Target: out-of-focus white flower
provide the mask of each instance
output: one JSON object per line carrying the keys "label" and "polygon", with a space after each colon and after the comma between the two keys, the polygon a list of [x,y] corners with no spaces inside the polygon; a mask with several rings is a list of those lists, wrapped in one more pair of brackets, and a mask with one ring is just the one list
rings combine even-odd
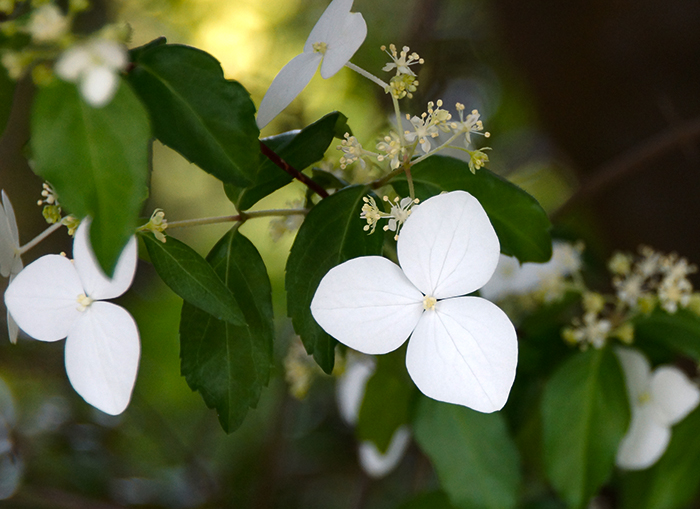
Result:
{"label": "out-of-focus white flower", "polygon": [[103,39],[94,39],[85,43],[70,47],[60,56],[55,66],[55,72],[61,79],[78,84],[81,94],[86,102],[95,108],[99,108],[108,104],[117,92],[120,82],[119,73],[127,68],[128,60],[127,51],[123,45],[111,40]]}
{"label": "out-of-focus white flower", "polygon": [[263,128],[293,101],[310,81],[321,63],[321,76],[325,79],[332,77],[349,61],[365,39],[367,32],[367,26],[361,14],[350,12],[354,0],[333,0],[324,12],[312,30],[304,46],[303,52],[287,63],[274,79],[263,99],[258,110],[257,121],[258,128]]}
{"label": "out-of-focus white flower", "polygon": [[39,7],[33,11],[26,29],[35,43],[47,43],[59,40],[67,33],[70,27],[70,21],[61,11],[57,6],[51,3],[47,3]]}
{"label": "out-of-focus white flower", "polygon": [[399,266],[383,257],[367,256],[351,259],[331,269],[322,279],[311,303],[312,315],[322,328],[339,341],[356,350],[369,354],[382,354],[395,350],[410,337],[406,361],[409,375],[424,394],[436,400],[460,404],[485,413],[500,410],[506,402],[514,379],[517,360],[517,340],[514,327],[503,311],[486,299],[464,296],[483,286],[491,277],[498,261],[499,241],[482,205],[472,196],[462,190],[434,196],[413,208],[401,231],[397,246]]}
{"label": "out-of-focus white flower", "polygon": [[[376,369],[376,363],[372,357],[349,352],[345,372],[339,377],[336,387],[336,397],[341,417],[349,426],[356,426],[365,392],[367,383]],[[374,478],[381,478],[391,472],[398,464],[403,457],[410,442],[411,433],[408,427],[404,425],[399,427],[395,432],[385,453],[380,452],[372,441],[362,441],[358,447],[358,454],[360,465],[367,474]]]}
{"label": "out-of-focus white flower", "polygon": [[622,440],[617,452],[616,463],[619,467],[631,470],[640,470],[650,467],[662,456],[668,445],[671,435],[671,426],[679,422],[695,409],[700,401],[700,389],[688,379],[684,373],[674,366],[666,365],[658,367],[652,373],[649,362],[644,355],[634,349],[618,348],[616,351],[625,375],[628,395],[631,407],[631,420],[629,428]]}
{"label": "out-of-focus white flower", "polygon": [[35,339],[50,342],[66,338],[65,359],[67,375],[74,389],[90,404],[108,414],[116,415],[122,412],[129,403],[136,376],[140,354],[139,333],[135,322],[129,313],[121,307],[103,300],[118,297],[130,287],[136,269],[137,257],[136,237],[132,237],[120,256],[112,280],[104,275],[91,248],[88,237],[90,220],[85,219],[76,232],[73,248],[74,262],[60,255],[45,255],[27,266],[12,282],[5,293],[6,305],[22,330]]}
{"label": "out-of-focus white flower", "polygon": [[0,379],[0,500],[4,500],[13,496],[19,487],[22,478],[23,470],[23,463],[20,457],[16,453],[12,438],[12,431],[16,423],[16,412],[14,400],[12,393],[4,380]]}
{"label": "out-of-focus white flower", "polygon": [[[3,189],[2,194],[2,206],[0,209],[0,274],[4,277],[9,277],[10,284],[23,267],[21,257],[19,235],[14,211],[11,202]],[[11,342],[16,344],[19,331],[18,327],[8,310],[7,315],[8,335]]]}

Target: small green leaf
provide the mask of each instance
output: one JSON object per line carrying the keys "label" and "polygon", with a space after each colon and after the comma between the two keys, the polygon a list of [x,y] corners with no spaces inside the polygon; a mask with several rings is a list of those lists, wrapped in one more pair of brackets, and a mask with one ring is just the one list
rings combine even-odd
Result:
{"label": "small green leaf", "polygon": [[411,381],[405,367],[405,348],[397,352],[377,357],[377,369],[367,383],[364,396],[360,410],[356,431],[358,439],[372,441],[381,453],[385,453],[396,430],[409,421],[410,406],[416,391],[416,387]]}
{"label": "small green leaf", "polygon": [[[414,166],[411,171],[417,197],[422,200],[446,191],[465,190],[477,198],[487,213],[499,238],[502,253],[508,255],[517,257],[521,262],[545,262],[551,258],[552,248],[550,233],[551,224],[545,212],[535,199],[517,186],[497,175],[483,168],[472,174],[467,163],[454,158],[436,155],[430,157]],[[398,193],[403,196],[408,195],[408,187],[404,175],[391,183]]]}
{"label": "small green leaf", "polygon": [[234,325],[244,325],[245,318],[234,296],[217,275],[214,270],[200,255],[187,245],[172,237],[168,237],[165,243],[155,239],[149,232],[141,235],[152,262],[159,276],[174,292],[184,300],[219,319],[224,320]]}
{"label": "small green leaf", "polygon": [[434,465],[442,487],[455,507],[467,509],[508,509],[516,506],[520,477],[518,450],[508,432],[503,416],[499,413],[483,414],[465,407],[439,402],[422,397],[417,408],[414,424],[414,432],[417,443]]}
{"label": "small green leaf", "polygon": [[650,468],[645,470],[625,473],[622,478],[622,509],[679,509],[687,507],[696,496],[700,487],[700,425],[700,408],[698,408],[680,423],[673,427],[671,440],[667,450],[658,462]]}
{"label": "small green leaf", "polygon": [[585,507],[612,472],[617,448],[629,424],[629,409],[624,378],[617,360],[611,348],[589,350],[573,356],[560,366],[546,385],[543,397],[542,408],[545,470],[553,486],[573,509]]}
{"label": "small green leaf", "polygon": [[92,216],[93,220],[90,233],[93,250],[106,274],[111,274],[124,245],[133,234],[142,204],[147,196],[147,187],[150,133],[147,113],[126,82],[121,82],[117,93],[109,104],[101,108],[94,108],[83,101],[75,85],[56,80],[53,85],[39,89],[33,106],[31,126],[32,133],[31,144],[35,164],[33,172],[52,184],[64,209],[79,217]]}
{"label": "small green leaf", "polygon": [[231,325],[185,302],[182,309],[180,328],[181,358],[181,371],[191,389],[199,391],[208,407],[217,409],[222,428],[228,433],[235,431],[242,423],[249,409],[256,407],[263,387],[268,384],[272,360],[274,333],[271,287],[264,262],[254,245],[236,229],[232,229],[216,244],[207,257],[207,261],[234,296],[245,318],[245,324],[241,326]]}
{"label": "small green leaf", "polygon": [[[297,171],[301,171],[322,158],[335,137],[341,137],[346,131],[339,135],[339,126],[347,126],[347,117],[339,112],[332,112],[306,127],[299,132],[293,131],[266,138],[261,141],[266,145]],[[242,188],[231,185],[225,185],[226,194],[236,206],[237,210],[247,210],[261,199],[291,182],[292,176],[280,168],[267,158],[263,158],[253,178],[254,183],[248,187]]]}
{"label": "small green leaf", "polygon": [[299,334],[306,349],[326,373],[331,373],[334,365],[334,352],[337,342],[332,338],[316,323],[311,314],[310,303],[322,278],[333,267],[349,259],[361,256],[382,254],[383,236],[378,232],[370,236],[363,230],[364,222],[360,217],[363,197],[369,193],[369,188],[362,186],[353,186],[344,189],[324,199],[310,211],[297,234],[286,265],[287,311],[292,320],[295,331]]}
{"label": "small green leaf", "polygon": [[258,136],[259,131],[255,122],[255,107],[246,89],[238,82],[225,79],[219,62],[207,53],[189,46],[166,44],[157,39],[146,47],[134,49],[131,54],[134,66],[128,78],[151,115],[155,135],[161,142],[175,150],[202,169],[224,182],[230,182],[242,186],[250,185],[260,161]]}
{"label": "small green leaf", "polygon": [[680,309],[675,314],[670,314],[661,309],[657,309],[649,315],[640,317],[635,324],[635,337],[638,343],[649,343],[664,346],[679,354],[689,356],[700,363],[700,317],[691,311]]}

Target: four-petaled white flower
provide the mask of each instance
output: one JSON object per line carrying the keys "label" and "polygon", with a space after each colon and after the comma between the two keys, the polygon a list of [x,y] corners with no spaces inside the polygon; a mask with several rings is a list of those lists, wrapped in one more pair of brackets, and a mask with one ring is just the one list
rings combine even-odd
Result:
{"label": "four-petaled white flower", "polygon": [[126,50],[122,44],[106,39],[96,39],[71,47],[62,54],[55,65],[55,72],[62,79],[69,82],[78,83],[81,94],[86,102],[96,108],[103,107],[111,101],[118,89],[120,81],[118,73],[125,69],[128,63],[128,58]]}
{"label": "four-petaled white flower", "polygon": [[617,452],[616,463],[619,467],[631,470],[645,469],[654,464],[665,452],[671,436],[671,426],[679,422],[695,408],[700,401],[700,390],[675,366],[660,366],[651,373],[650,364],[644,355],[635,350],[620,348],[616,351],[625,375],[628,395],[631,406],[631,421],[627,434],[623,437]]}
{"label": "four-petaled white flower", "polygon": [[67,338],[65,346],[65,360],[67,375],[73,387],[88,403],[109,414],[116,415],[122,412],[129,403],[136,376],[140,353],[139,333],[135,322],[129,313],[121,307],[102,300],[115,298],[123,294],[130,286],[136,269],[137,257],[137,240],[132,237],[120,256],[112,279],[105,277],[88,242],[89,220],[84,220],[76,232],[73,248],[74,261],[60,255],[45,255],[27,266],[12,282],[5,293],[6,305],[22,330],[35,339],[49,342]]}
{"label": "four-petaled white flower", "polygon": [[514,327],[503,311],[485,299],[466,295],[477,290],[489,280],[498,262],[499,240],[483,208],[473,196],[463,191],[455,191],[430,198],[416,207],[402,228],[396,249],[400,266],[380,256],[368,256],[351,259],[331,269],[322,279],[311,304],[312,315],[324,330],[344,344],[363,353],[382,354],[395,350],[411,336],[407,351],[406,364],[411,378],[424,394],[437,400],[464,405],[481,412],[491,412],[501,409],[507,400],[514,379],[517,360],[517,339]]}
{"label": "four-petaled white flower", "polygon": [[[21,258],[19,235],[14,211],[11,202],[3,189],[2,194],[2,206],[0,209],[0,274],[4,277],[9,277],[10,284],[18,273],[22,270],[23,266]],[[8,334],[11,342],[16,344],[19,331],[18,327],[8,310],[7,315]]]}
{"label": "four-petaled white flower", "polygon": [[312,30],[304,46],[303,52],[291,60],[276,76],[261,102],[257,117],[258,128],[263,128],[293,101],[296,96],[303,90],[310,81],[321,63],[321,76],[325,79],[332,77],[347,63],[363,42],[367,33],[367,27],[361,13],[349,13],[354,0],[333,0],[324,12]]}

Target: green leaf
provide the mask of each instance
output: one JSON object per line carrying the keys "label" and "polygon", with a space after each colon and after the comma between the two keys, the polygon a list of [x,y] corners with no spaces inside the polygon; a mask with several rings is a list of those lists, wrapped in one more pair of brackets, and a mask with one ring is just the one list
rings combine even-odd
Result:
{"label": "green leaf", "polygon": [[544,453],[545,468],[552,485],[572,508],[584,508],[611,474],[618,445],[629,425],[629,406],[626,393],[624,377],[618,362],[611,348],[589,350],[573,356],[560,366],[546,385],[542,401]]}
{"label": "green leaf", "polygon": [[126,82],[121,81],[117,93],[109,104],[101,108],[94,108],[83,101],[75,85],[56,80],[54,85],[39,89],[34,103],[31,122],[31,147],[35,163],[34,172],[52,184],[64,209],[79,217],[92,216],[93,220],[90,231],[92,247],[106,274],[111,274],[124,245],[133,234],[142,204],[147,196],[147,186],[150,134],[147,113]]}
{"label": "green leaf", "polygon": [[295,331],[299,334],[306,349],[326,373],[331,373],[334,365],[334,352],[337,342],[327,334],[313,319],[310,309],[310,303],[321,280],[330,269],[346,260],[360,256],[382,254],[383,237],[380,232],[369,236],[363,229],[364,222],[360,217],[363,197],[369,193],[369,188],[362,186],[353,186],[344,189],[324,199],[311,210],[297,234],[286,265],[287,311],[292,320]]}
{"label": "green leaf", "polygon": [[200,255],[187,245],[172,237],[168,237],[165,243],[155,239],[149,232],[141,235],[155,269],[163,281],[181,298],[217,318],[235,325],[245,325],[245,318],[234,296],[214,270]]}
{"label": "green leaf", "polygon": [[13,98],[15,87],[15,82],[9,78],[5,66],[0,65],[0,135],[2,135],[6,127],[13,104],[14,103]]}
{"label": "green leaf", "polygon": [[467,509],[507,509],[516,507],[518,489],[521,481],[518,451],[508,432],[503,416],[499,413],[483,414],[465,407],[439,402],[426,398],[421,398],[414,421],[414,432],[417,443],[434,465],[442,487],[455,507]]}
{"label": "green leaf", "polygon": [[[422,200],[446,191],[465,190],[477,198],[487,213],[499,238],[502,253],[508,255],[517,257],[521,262],[545,262],[551,258],[552,248],[550,233],[551,224],[545,212],[535,199],[517,186],[497,175],[483,168],[472,174],[467,163],[454,158],[436,155],[430,157],[414,166],[411,171],[417,197]],[[408,187],[404,175],[390,183],[402,197],[408,195]]]}
{"label": "green leaf", "polygon": [[698,408],[673,428],[671,441],[666,451],[659,461],[649,469],[624,474],[622,478],[622,508],[627,509],[676,509],[685,508],[697,495],[700,485],[700,420],[700,408]]}
{"label": "green leaf", "polygon": [[691,311],[680,309],[675,314],[670,314],[661,309],[657,309],[649,315],[640,317],[635,323],[635,338],[639,344],[648,343],[662,345],[679,354],[689,356],[700,363],[700,317]]}
{"label": "green leaf", "polygon": [[[301,171],[322,158],[335,137],[342,137],[349,129],[347,125],[347,117],[339,112],[332,112],[306,127],[299,132],[293,131],[266,138],[261,141],[265,144],[296,170]],[[291,182],[292,176],[280,168],[267,158],[263,158],[253,178],[253,184],[243,189],[230,184],[224,186],[226,193],[238,210],[247,210],[261,199]]]}
{"label": "green leaf", "polygon": [[409,421],[409,412],[413,397],[416,393],[416,387],[411,381],[405,367],[405,349],[402,348],[395,352],[377,357],[377,367],[374,373],[367,383],[364,396],[360,410],[356,432],[358,439],[372,441],[377,447],[380,452],[385,453],[396,430]]}
{"label": "green leaf", "polygon": [[207,53],[191,47],[180,45],[162,44],[161,40],[156,40],[147,47],[134,49],[131,54],[134,66],[129,75],[129,80],[151,115],[155,135],[160,141],[178,152],[190,161],[222,181],[244,186],[249,185],[260,160],[258,135],[259,131],[255,122],[255,107],[246,89],[238,82],[225,79],[219,62]]}
{"label": "green leaf", "polygon": [[207,261],[234,296],[245,318],[245,325],[236,326],[220,320],[186,302],[183,305],[180,325],[181,371],[191,389],[199,391],[208,407],[217,409],[222,428],[228,433],[235,431],[242,423],[249,409],[256,407],[263,387],[268,384],[272,362],[274,331],[271,286],[265,265],[254,245],[234,228],[227,233],[214,247],[207,257]]}

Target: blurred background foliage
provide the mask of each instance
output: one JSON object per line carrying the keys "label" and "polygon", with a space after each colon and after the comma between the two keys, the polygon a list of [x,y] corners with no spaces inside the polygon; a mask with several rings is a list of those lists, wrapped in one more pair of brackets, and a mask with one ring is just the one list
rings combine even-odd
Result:
{"label": "blurred background foliage", "polygon": [[[700,3],[694,0],[572,0],[567,2],[503,0],[356,0],[353,10],[364,14],[369,36],[352,61],[377,75],[386,61],[381,44],[408,45],[426,60],[419,72],[420,88],[405,110],[419,115],[429,100],[443,99],[448,108],[458,101],[481,112],[486,129],[492,133],[489,168],[530,191],[551,215],[557,235],[585,241],[594,267],[615,249],[635,250],[640,243],[700,261],[700,244],[696,218],[700,216],[700,65]],[[179,375],[178,325],[181,302],[158,279],[149,265],[141,263],[135,285],[120,301],[135,316],[141,332],[142,357],[132,405],[116,419],[93,410],[70,389],[63,365],[63,342],[46,344],[25,340],[17,347],[0,340],[0,372],[15,402],[15,415],[8,436],[23,473],[15,496],[2,507],[110,508],[114,507],[389,508],[399,507],[416,494],[438,488],[430,463],[413,444],[393,474],[373,481],[357,466],[354,432],[337,415],[333,378],[319,374],[303,402],[290,397],[282,363],[294,335],[286,315],[283,288],[284,266],[292,235],[272,241],[266,219],[247,222],[242,229],[262,252],[273,284],[278,333],[275,349],[278,369],[260,403],[237,432],[225,436],[214,415]],[[126,21],[133,27],[133,48],[158,37],[204,49],[221,61],[226,77],[240,81],[251,93],[257,105],[278,70],[300,51],[310,30],[327,5],[327,0],[102,0],[79,21],[87,32],[107,21]],[[262,132],[263,136],[300,128],[335,109],[343,111],[360,142],[371,145],[387,126],[392,103],[376,86],[346,69],[326,82],[317,75],[291,106]],[[171,220],[235,213],[219,182],[156,141],[149,203],[143,216],[160,206]],[[25,81],[17,89],[9,124],[0,141],[0,185],[13,200],[23,244],[45,227],[37,205],[42,182],[30,172],[24,154],[32,86]],[[205,254],[228,227],[217,225],[176,231],[175,235]],[[303,196],[303,188],[293,184],[259,203],[256,208],[280,207]],[[70,251],[70,239],[61,232],[31,252],[25,263],[46,252]],[[549,488],[530,484],[523,500],[536,499]],[[435,493],[421,507],[447,507],[443,495]],[[339,154],[329,149],[328,157],[337,163]]]}

